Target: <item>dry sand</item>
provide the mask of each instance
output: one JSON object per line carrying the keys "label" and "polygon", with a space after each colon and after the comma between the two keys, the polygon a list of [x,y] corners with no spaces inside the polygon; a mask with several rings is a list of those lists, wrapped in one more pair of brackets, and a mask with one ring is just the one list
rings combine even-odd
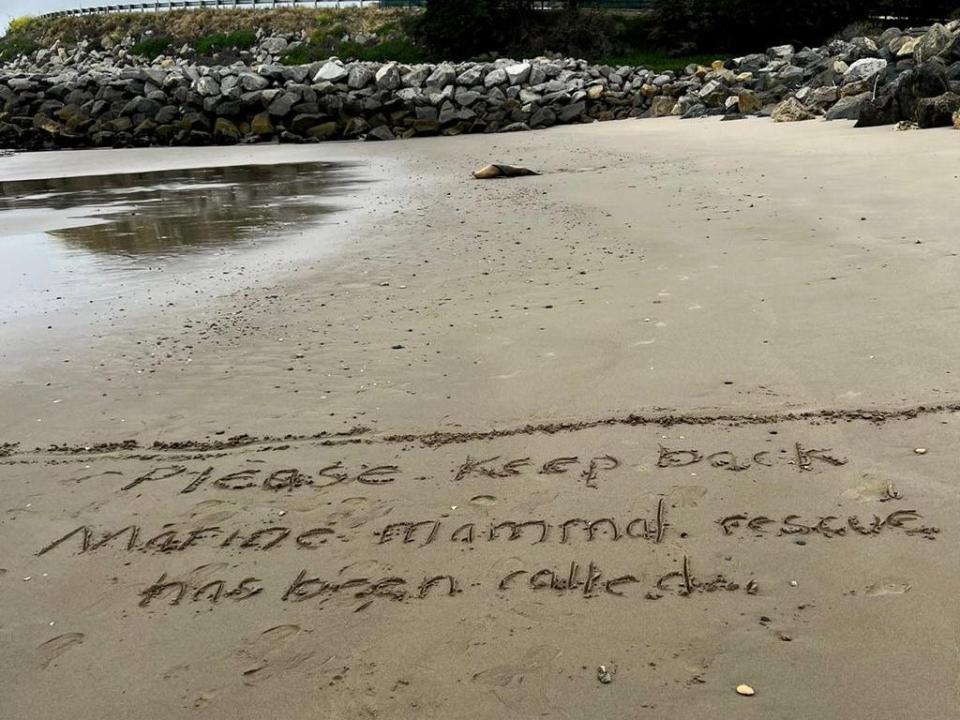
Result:
{"label": "dry sand", "polygon": [[[662,120],[564,127],[545,132],[359,145],[58,153],[0,158],[0,180],[204,165],[326,160],[358,162],[370,180],[333,224],[315,230],[336,247],[304,266],[249,277],[245,284],[126,317],[119,308],[29,337],[31,356],[0,363],[0,527],[0,716],[14,718],[611,718],[958,717],[960,573],[955,451],[960,423],[956,200],[960,186],[960,141],[952,131],[855,130],[847,124]],[[492,161],[529,165],[539,177],[475,182],[468,171]],[[749,699],[734,692],[740,682],[757,690]]]}

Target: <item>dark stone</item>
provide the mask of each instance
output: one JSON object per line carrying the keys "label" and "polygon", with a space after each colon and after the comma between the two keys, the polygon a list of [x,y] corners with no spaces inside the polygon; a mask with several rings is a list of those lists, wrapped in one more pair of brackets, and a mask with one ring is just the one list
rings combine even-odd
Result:
{"label": "dark stone", "polygon": [[440,127],[439,122],[435,119],[431,120],[418,118],[413,121],[413,128],[418,135],[438,134]]}
{"label": "dark stone", "polygon": [[305,136],[309,134],[310,129],[318,125],[326,120],[326,116],[318,114],[308,114],[305,113],[294,116],[289,125],[290,130],[296,134]]}
{"label": "dark stone", "polygon": [[158,123],[162,125],[173,121],[180,113],[178,109],[172,105],[164,105],[157,113],[156,117],[154,118]]}
{"label": "dark stone", "polygon": [[896,123],[900,118],[899,104],[893,94],[888,93],[866,101],[861,105],[858,118],[855,127],[871,127]]}
{"label": "dark stone", "polygon": [[948,127],[953,125],[952,117],[954,113],[960,110],[960,95],[950,92],[937,97],[920,99],[917,104],[915,114],[915,120],[920,128]]}
{"label": "dark stone", "polygon": [[395,139],[395,136],[391,129],[385,125],[382,125],[375,127],[366,134],[365,140],[370,141],[382,141]]}

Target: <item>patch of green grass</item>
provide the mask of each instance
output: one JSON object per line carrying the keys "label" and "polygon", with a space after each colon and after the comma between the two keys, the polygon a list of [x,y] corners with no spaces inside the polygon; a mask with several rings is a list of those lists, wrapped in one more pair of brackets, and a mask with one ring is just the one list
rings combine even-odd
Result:
{"label": "patch of green grass", "polygon": [[651,50],[638,50],[621,55],[602,58],[599,62],[613,67],[625,65],[645,68],[657,72],[671,70],[680,72],[690,63],[708,66],[715,60],[723,58],[721,56],[700,54],[694,55],[672,56],[663,51]]}
{"label": "patch of green grass", "polygon": [[328,27],[324,26],[311,34],[310,42],[314,44],[323,44],[326,42],[339,42],[342,37],[348,34],[348,29],[343,24],[335,24]]}
{"label": "patch of green grass", "polygon": [[0,59],[11,59],[17,56],[29,54],[37,50],[39,46],[32,39],[28,38],[13,37],[0,40]]}
{"label": "patch of green grass", "polygon": [[400,32],[400,28],[397,22],[387,22],[374,29],[375,34],[380,37],[384,37],[396,34]]}
{"label": "patch of green grass", "polygon": [[34,23],[35,17],[27,15],[14,18],[9,22],[8,31],[10,33],[21,33],[29,30],[31,25]]}
{"label": "patch of green grass", "polygon": [[388,62],[392,61],[408,64],[422,63],[429,60],[421,49],[405,39],[390,39],[375,45],[367,46],[352,42],[344,42],[333,46],[310,43],[296,47],[288,51],[281,57],[280,62],[286,65],[300,65],[325,60],[332,54],[345,60],[358,60],[376,62]]}
{"label": "patch of green grass", "polygon": [[304,44],[284,52],[279,59],[280,64],[292,66],[307,64],[318,61],[325,58],[330,53],[322,53],[322,58],[320,48],[309,44]]}
{"label": "patch of green grass", "polygon": [[137,55],[150,59],[152,59],[167,52],[171,46],[173,41],[170,37],[162,36],[154,36],[143,39],[131,48],[131,53]]}
{"label": "patch of green grass", "polygon": [[427,58],[422,50],[406,39],[392,39],[374,45],[366,46],[351,42],[343,43],[337,48],[336,55],[344,59],[352,59],[364,61],[381,62],[393,61],[405,64],[413,64],[426,62]]}
{"label": "patch of green grass", "polygon": [[202,55],[208,55],[227,49],[247,50],[256,44],[256,32],[249,30],[239,30],[234,32],[224,33],[217,33],[204,36],[196,40],[194,47],[197,52]]}

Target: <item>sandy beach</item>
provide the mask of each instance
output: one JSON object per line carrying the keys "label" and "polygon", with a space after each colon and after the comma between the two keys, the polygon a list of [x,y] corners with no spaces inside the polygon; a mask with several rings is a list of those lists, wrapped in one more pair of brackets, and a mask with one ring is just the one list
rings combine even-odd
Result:
{"label": "sandy beach", "polygon": [[[57,152],[0,157],[4,196],[28,181],[254,165],[326,163],[324,209],[287,214],[312,188],[289,177],[273,200],[253,194],[270,226],[244,225],[245,244],[148,262],[99,282],[56,271],[41,283],[32,264],[6,276],[0,337],[0,715],[12,718],[466,718],[667,718],[957,717],[960,570],[954,449],[960,424],[958,244],[953,212],[960,185],[960,142],[952,129],[903,132],[838,123],[662,119],[558,127],[547,131],[381,143]],[[33,206],[0,209],[0,242],[57,237],[69,263],[81,262],[102,239],[85,213],[52,208],[39,191]],[[525,165],[539,176],[477,182],[469,173],[490,161]],[[138,198],[123,226],[156,238],[161,225],[141,222],[150,199]]]}

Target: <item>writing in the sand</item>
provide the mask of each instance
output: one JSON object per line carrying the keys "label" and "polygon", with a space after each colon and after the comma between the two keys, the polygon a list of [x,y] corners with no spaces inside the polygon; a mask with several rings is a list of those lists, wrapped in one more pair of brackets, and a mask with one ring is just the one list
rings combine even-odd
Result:
{"label": "writing in the sand", "polygon": [[[197,548],[205,548],[222,551],[267,551],[280,548],[299,550],[317,550],[332,542],[348,542],[351,538],[331,523],[300,529],[282,525],[273,525],[252,530],[226,528],[215,525],[179,529],[175,524],[165,524],[159,531],[147,532],[137,523],[115,529],[99,530],[88,525],[81,525],[54,539],[39,550],[36,555],[42,556],[62,546],[75,548],[81,554],[110,549],[151,553],[178,553]],[[553,541],[563,544],[601,539],[610,541],[645,540],[660,544],[668,527],[665,502],[660,499],[651,518],[637,517],[622,521],[612,517],[594,519],[572,518],[556,522],[539,519],[511,519],[483,524],[472,522],[457,525],[452,531],[442,520],[395,522],[374,533],[377,545],[394,544],[421,547],[437,542],[478,543],[510,542],[529,537],[534,544]]]}
{"label": "writing in the sand", "polygon": [[[365,486],[388,486],[402,479],[405,474],[398,464],[350,464],[337,460],[308,469],[293,467],[272,468],[252,467],[224,472],[211,465],[190,466],[182,464],[157,465],[125,482],[120,490],[129,491],[157,483],[165,487],[175,486],[182,495],[202,490],[227,491],[261,490],[271,492],[317,491],[356,483]],[[604,478],[625,467],[626,460],[608,453],[569,455],[538,459],[496,455],[483,458],[468,457],[451,468],[448,477],[453,483],[460,483],[480,479],[511,479],[530,474],[542,476],[571,476],[588,488],[598,488]],[[800,471],[843,466],[848,461],[828,449],[811,448],[797,442],[787,449],[744,452],[722,449],[711,451],[694,448],[678,448],[659,445],[650,462],[656,467],[662,469],[702,466],[733,472],[789,465]]]}
{"label": "writing in the sand", "polygon": [[438,542],[467,543],[492,542],[502,538],[508,542],[526,539],[533,545],[552,541],[566,544],[577,538],[590,542],[600,538],[612,541],[641,539],[657,543],[662,541],[667,527],[665,502],[661,498],[651,518],[637,517],[624,521],[609,517],[595,519],[573,518],[555,523],[540,519],[508,520],[483,524],[472,522],[456,524],[437,519],[388,523],[379,533],[379,544],[392,543],[422,547]]}
{"label": "writing in the sand", "polygon": [[600,596],[657,600],[669,595],[684,597],[721,591],[757,594],[757,581],[737,582],[720,573],[712,573],[702,576],[695,572],[690,557],[684,556],[669,569],[653,573],[652,580],[642,581],[642,572],[608,572],[596,561],[580,562],[575,560],[556,566],[511,570],[491,583],[470,580],[447,572],[411,576],[357,577],[329,576],[303,569],[280,590],[269,591],[265,580],[251,576],[236,580],[220,578],[198,580],[170,578],[166,572],[139,593],[139,606],[145,608],[156,605],[177,606],[204,603],[212,605],[243,602],[266,594],[283,603],[312,603],[317,609],[326,605],[351,607],[354,612],[363,611],[377,601],[404,603],[457,597],[468,591],[486,588],[505,598],[523,592],[546,593],[584,599]]}
{"label": "writing in the sand", "polygon": [[[570,544],[595,542],[644,541],[659,545],[672,525],[667,519],[667,504],[661,498],[649,517],[636,516],[621,520],[615,517],[587,518],[570,518],[560,521],[525,518],[479,522],[453,523],[445,519],[392,522],[373,532],[373,544],[415,548],[447,543],[470,544],[507,544],[520,541],[534,545],[545,543]],[[115,529],[100,529],[87,525],[75,527],[44,545],[36,554],[42,556],[58,548],[72,548],[80,555],[110,549],[132,552],[173,554],[200,548],[217,551],[267,551],[286,548],[297,551],[319,550],[331,543],[348,543],[352,538],[331,523],[304,528],[273,525],[252,530],[217,526],[178,527],[174,524],[164,524],[159,531],[148,532],[136,523]],[[828,514],[805,517],[795,513],[784,513],[773,517],[758,513],[733,513],[715,521],[724,536],[843,538],[895,534],[932,540],[940,533],[939,527],[923,523],[923,515],[915,509],[901,509],[870,516],[850,515],[845,518]],[[689,535],[686,531],[676,534],[681,540]]]}
{"label": "writing in the sand", "polygon": [[858,515],[850,515],[845,520],[833,515],[823,515],[807,518],[797,514],[787,514],[775,519],[762,514],[740,513],[726,516],[717,521],[723,534],[729,536],[750,533],[756,536],[819,536],[825,538],[871,536],[883,533],[897,533],[933,540],[940,531],[938,527],[921,524],[922,516],[917,510],[906,509],[873,516],[866,520]]}

